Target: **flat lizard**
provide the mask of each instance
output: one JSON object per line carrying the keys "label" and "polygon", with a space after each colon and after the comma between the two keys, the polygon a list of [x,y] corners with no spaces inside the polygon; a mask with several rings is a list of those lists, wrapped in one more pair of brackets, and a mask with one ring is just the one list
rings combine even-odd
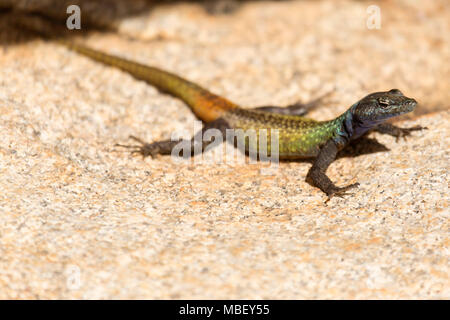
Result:
{"label": "flat lizard", "polygon": [[[213,128],[218,129],[226,136],[226,129],[255,130],[258,136],[261,129],[277,129],[279,142],[278,150],[280,159],[303,158],[316,158],[307,174],[306,181],[326,193],[328,198],[345,195],[349,189],[356,187],[360,183],[355,183],[341,187],[336,186],[326,174],[326,170],[335,159],[338,152],[352,140],[357,139],[371,130],[397,137],[406,136],[412,131],[425,129],[424,127],[400,128],[385,122],[387,119],[413,111],[418,103],[414,99],[407,97],[398,89],[392,89],[388,91],[371,93],[349,107],[349,109],[334,119],[326,121],[318,121],[303,117],[308,110],[298,103],[286,107],[270,106],[251,108],[244,108],[199,86],[177,75],[155,67],[148,66],[92,49],[63,39],[58,41],[68,48],[102,63],[116,67],[182,100],[190,107],[197,117],[204,122],[203,129],[190,140],[191,153],[194,154],[196,137],[202,136],[206,130]],[[181,140],[164,140],[147,143],[135,137],[131,137],[141,143],[136,146],[126,146],[134,148],[133,152],[152,157],[171,154],[173,149]],[[211,142],[201,139],[201,148],[202,152]],[[246,150],[259,148],[245,141]],[[270,153],[269,143],[267,147]]]}

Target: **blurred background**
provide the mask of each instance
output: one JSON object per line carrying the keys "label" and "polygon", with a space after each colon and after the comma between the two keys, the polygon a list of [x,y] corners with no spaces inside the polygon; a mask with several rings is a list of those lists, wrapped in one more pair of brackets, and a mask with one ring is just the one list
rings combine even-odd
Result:
{"label": "blurred background", "polygon": [[[342,0],[280,1],[0,0],[0,283],[0,299],[83,299],[231,299],[374,299],[449,298],[448,227],[448,193],[450,94],[450,0],[396,0],[374,1]],[[428,126],[428,130],[415,132],[405,140],[374,133],[370,135],[386,148],[355,157],[343,157],[334,162],[327,173],[338,186],[358,181],[362,185],[350,196],[324,204],[324,194],[304,181],[311,164],[303,162],[282,162],[275,176],[261,175],[264,163],[230,166],[226,163],[177,163],[165,157],[144,159],[116,149],[115,143],[130,144],[129,134],[150,141],[170,138],[172,133],[193,130],[194,115],[184,103],[119,70],[91,60],[23,28],[25,22],[102,51],[175,72],[245,107],[306,102],[330,93],[310,116],[319,120],[332,119],[368,93],[397,88],[420,103],[401,127]],[[67,6],[78,3],[81,10],[81,32],[66,31]]]}
{"label": "blurred background", "polygon": [[[202,48],[203,55],[190,59],[206,62],[213,60],[229,59],[221,77],[229,76],[236,83],[242,83],[249,88],[255,87],[256,96],[246,92],[230,92],[224,88],[218,88],[223,93],[234,95],[243,104],[290,102],[296,98],[313,96],[323,91],[336,90],[344,96],[348,93],[362,94],[379,90],[387,90],[395,87],[416,98],[420,104],[416,114],[448,109],[450,98],[450,2],[445,0],[430,1],[422,0],[346,1],[323,0],[319,1],[248,1],[228,0],[204,1],[97,0],[0,0],[0,43],[6,46],[30,40],[30,36],[12,24],[19,17],[47,21],[64,28],[67,17],[66,8],[73,3],[79,5],[82,13],[82,31],[111,32],[120,34],[119,41],[142,41],[150,44],[154,42],[170,44],[177,43],[188,53],[193,47]],[[258,83],[240,78],[240,71],[254,75]],[[379,19],[374,18],[373,6],[379,9]],[[219,76],[220,70],[210,71]],[[373,28],[373,22],[379,23],[378,27]]]}

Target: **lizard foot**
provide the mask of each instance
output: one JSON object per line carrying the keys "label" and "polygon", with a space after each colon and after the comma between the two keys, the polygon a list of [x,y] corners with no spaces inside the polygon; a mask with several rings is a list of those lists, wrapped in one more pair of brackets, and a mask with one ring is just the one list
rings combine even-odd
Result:
{"label": "lizard foot", "polygon": [[395,136],[397,141],[401,138],[405,138],[404,139],[412,133],[410,132],[424,130],[429,129],[426,127],[424,127],[417,125],[409,128],[395,128],[398,130],[395,130],[394,135]]}
{"label": "lizard foot", "polygon": [[144,158],[150,155],[153,159],[154,158],[159,154],[161,153],[161,145],[159,142],[147,143],[141,139],[131,135],[129,138],[139,143],[139,145],[130,145],[116,144],[115,146],[121,147],[129,149],[132,154],[141,154]]}
{"label": "lizard foot", "polygon": [[357,181],[356,183],[354,183],[344,187],[340,187],[332,186],[326,193],[328,197],[326,201],[324,202],[326,203],[334,196],[336,196],[342,198],[346,195],[347,195],[351,194],[347,192],[347,191],[360,185]]}

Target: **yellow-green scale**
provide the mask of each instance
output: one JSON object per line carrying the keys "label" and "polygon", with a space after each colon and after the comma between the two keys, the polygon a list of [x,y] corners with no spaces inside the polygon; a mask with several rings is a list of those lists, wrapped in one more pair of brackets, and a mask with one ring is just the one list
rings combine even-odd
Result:
{"label": "yellow-green scale", "polygon": [[245,147],[248,152],[259,152],[259,136],[265,132],[261,129],[267,129],[267,154],[271,155],[271,130],[278,130],[279,152],[280,159],[287,158],[305,158],[317,156],[320,149],[327,141],[335,137],[341,132],[345,117],[345,114],[329,121],[318,121],[298,116],[277,114],[260,111],[237,109],[227,113],[224,117],[230,127],[234,129],[241,129],[249,136],[249,129],[255,131],[257,139],[246,138],[246,143]]}

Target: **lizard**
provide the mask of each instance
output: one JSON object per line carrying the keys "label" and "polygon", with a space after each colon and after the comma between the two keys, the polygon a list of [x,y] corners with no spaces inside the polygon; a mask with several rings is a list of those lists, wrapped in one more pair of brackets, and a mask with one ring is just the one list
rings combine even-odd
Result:
{"label": "lizard", "polygon": [[[101,63],[121,69],[138,79],[145,81],[158,89],[182,100],[204,124],[202,130],[194,135],[192,139],[184,142],[190,143],[191,154],[195,156],[195,141],[201,141],[202,153],[211,142],[201,139],[206,130],[214,128],[226,135],[226,129],[256,130],[258,136],[261,129],[278,129],[278,150],[280,159],[298,158],[303,159],[313,158],[313,163],[306,175],[306,182],[318,188],[328,196],[328,200],[335,196],[342,197],[349,194],[348,190],[360,186],[358,182],[340,187],[334,184],[326,174],[327,169],[336,158],[337,154],[352,141],[371,131],[376,131],[396,137],[406,137],[413,131],[426,129],[426,127],[416,126],[409,128],[400,128],[385,121],[389,119],[413,111],[418,103],[415,99],[407,97],[398,89],[376,92],[367,95],[349,107],[345,112],[333,119],[326,121],[317,121],[304,116],[309,110],[299,102],[288,106],[269,106],[246,108],[239,105],[171,72],[153,66],[149,66],[93,49],[78,43],[59,38],[58,42],[67,48]],[[138,141],[138,145],[117,145],[130,148],[131,152],[140,154],[144,157],[162,155],[170,155],[175,146],[182,140],[162,140],[148,143],[133,136],[129,137]],[[245,147],[247,151],[252,147],[247,140]]]}

